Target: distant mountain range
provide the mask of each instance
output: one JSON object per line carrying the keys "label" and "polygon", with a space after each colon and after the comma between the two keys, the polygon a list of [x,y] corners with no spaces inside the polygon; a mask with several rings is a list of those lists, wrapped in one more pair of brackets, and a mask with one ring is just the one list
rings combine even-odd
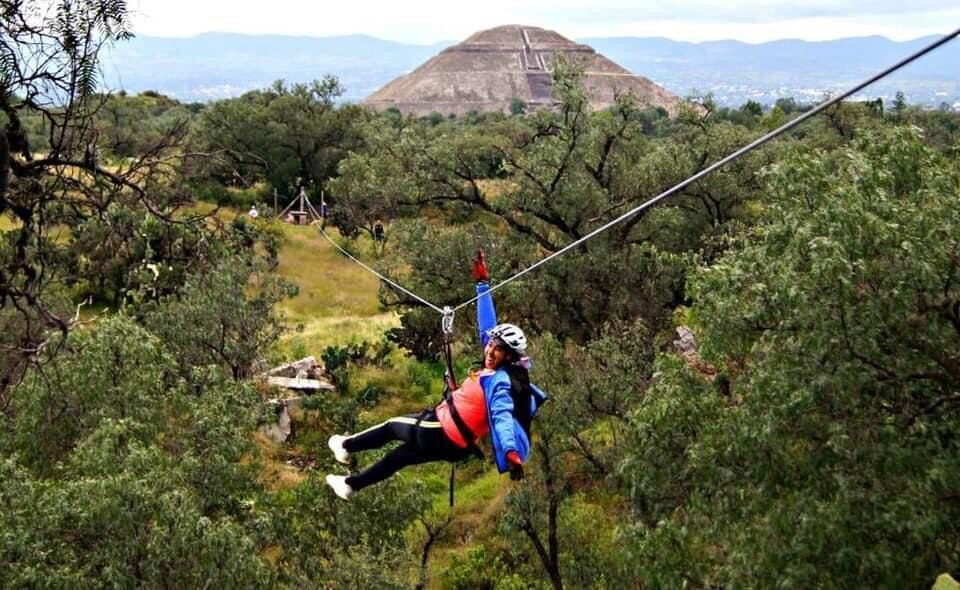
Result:
{"label": "distant mountain range", "polygon": [[[345,100],[358,102],[392,79],[410,71],[455,41],[420,46],[394,42],[363,35],[328,37],[305,37],[211,33],[188,38],[137,37],[110,49],[104,60],[105,83],[112,89],[136,93],[151,89],[184,101],[204,101],[235,96],[252,89],[268,87],[275,79],[304,83],[330,73],[337,76],[346,89]],[[927,37],[899,43],[880,37],[848,38],[822,42],[786,40],[757,44],[730,41],[691,43],[659,38],[619,37],[578,39],[634,73],[646,76],[679,96],[710,92],[721,105],[738,106],[751,99],[770,105],[781,97],[793,97],[802,102],[815,102],[830,93],[837,93],[876,73],[937,38]],[[902,90],[910,103],[935,107],[945,104],[960,111],[960,40],[952,42],[863,92],[863,98],[890,97]]]}
{"label": "distant mountain range", "polygon": [[345,100],[358,102],[395,77],[414,68],[450,44],[416,45],[393,42],[362,35],[327,37],[306,37],[209,33],[187,38],[171,38],[140,36],[112,47],[104,58],[104,76],[108,87],[133,92],[155,90],[183,101],[203,101],[237,96],[248,90],[267,87],[279,78],[289,82],[308,82],[328,74],[336,75],[346,89]]}

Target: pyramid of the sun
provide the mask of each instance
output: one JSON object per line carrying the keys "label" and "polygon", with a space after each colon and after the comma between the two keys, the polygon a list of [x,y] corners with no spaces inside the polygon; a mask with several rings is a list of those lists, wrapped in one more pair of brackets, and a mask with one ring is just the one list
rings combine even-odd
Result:
{"label": "pyramid of the sun", "polygon": [[591,109],[603,109],[613,104],[616,93],[632,93],[646,104],[663,107],[673,115],[680,99],[646,78],[633,74],[586,45],[575,43],[553,31],[523,25],[507,25],[475,33],[463,42],[445,49],[413,71],[392,81],[366,99],[364,103],[380,110],[395,107],[405,114],[426,115],[436,111],[442,114],[462,114],[472,111],[507,111],[515,98],[523,101],[530,110],[554,104],[550,66],[556,54],[564,54],[569,61],[582,63],[585,67],[584,84],[589,96]]}

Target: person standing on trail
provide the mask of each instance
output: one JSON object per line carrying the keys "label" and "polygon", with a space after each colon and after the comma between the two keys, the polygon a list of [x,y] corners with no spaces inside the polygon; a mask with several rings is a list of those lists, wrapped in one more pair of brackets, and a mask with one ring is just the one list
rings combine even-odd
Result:
{"label": "person standing on trail", "polygon": [[527,344],[523,331],[511,323],[498,324],[489,285],[489,276],[483,251],[479,249],[472,271],[477,293],[477,323],[484,351],[481,369],[471,371],[460,388],[451,393],[437,406],[417,414],[395,417],[359,433],[348,436],[335,434],[329,438],[328,445],[337,461],[348,464],[353,453],[380,448],[393,441],[402,443],[376,463],[356,475],[344,476],[328,474],[325,481],[339,497],[346,500],[355,492],[388,478],[404,467],[435,461],[456,462],[481,453],[475,443],[489,434],[495,463],[500,473],[510,472],[513,480],[523,479],[523,466],[531,451],[530,424],[539,407],[548,396],[528,380],[529,359],[524,356]]}

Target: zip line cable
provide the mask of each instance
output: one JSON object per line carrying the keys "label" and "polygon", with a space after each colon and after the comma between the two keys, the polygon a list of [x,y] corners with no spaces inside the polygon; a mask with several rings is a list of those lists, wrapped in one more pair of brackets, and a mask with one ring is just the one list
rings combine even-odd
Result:
{"label": "zip line cable", "polygon": [[412,297],[427,306],[436,311],[442,315],[446,315],[446,310],[437,306],[425,299],[419,296],[388,278],[374,269],[366,265],[346,250],[340,246],[321,228],[320,233],[335,247],[343,254],[385,282],[402,292]]}
{"label": "zip line cable", "polygon": [[[491,293],[551,260],[576,247],[613,226],[652,206],[712,172],[780,135],[840,101],[850,96],[946,43],[960,34],[960,28],[934,42],[838,96],[822,103],[813,109],[792,120],[718,161],[694,175],[607,223],[501,282],[491,286],[488,292]],[[452,309],[457,311],[478,300],[480,296],[476,296]]]}
{"label": "zip line cable", "polygon": [[[960,35],[960,27],[952,32],[931,43],[868,79],[856,85],[839,95],[828,100],[723,158],[690,177],[569,244],[506,279],[491,286],[486,293],[491,293],[541,266],[601,233],[672,195],[743,155],[772,140],[817,114],[940,47]],[[448,307],[442,308],[411,292],[363,263],[338,245],[321,228],[321,234],[345,255],[395,288],[409,295],[444,316],[445,323],[457,311],[477,301],[481,297],[478,295],[452,308]]]}

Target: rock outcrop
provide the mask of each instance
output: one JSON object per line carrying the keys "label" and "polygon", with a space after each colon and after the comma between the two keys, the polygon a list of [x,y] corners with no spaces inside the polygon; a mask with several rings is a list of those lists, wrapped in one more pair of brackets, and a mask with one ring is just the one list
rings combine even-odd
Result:
{"label": "rock outcrop", "polygon": [[329,392],[336,391],[336,386],[330,382],[323,366],[317,363],[314,357],[310,356],[260,373],[259,378],[282,391],[280,396],[266,400],[265,404],[264,419],[261,429],[264,435],[275,442],[286,442],[293,432],[293,424],[290,412],[299,408],[303,396],[325,391]]}

